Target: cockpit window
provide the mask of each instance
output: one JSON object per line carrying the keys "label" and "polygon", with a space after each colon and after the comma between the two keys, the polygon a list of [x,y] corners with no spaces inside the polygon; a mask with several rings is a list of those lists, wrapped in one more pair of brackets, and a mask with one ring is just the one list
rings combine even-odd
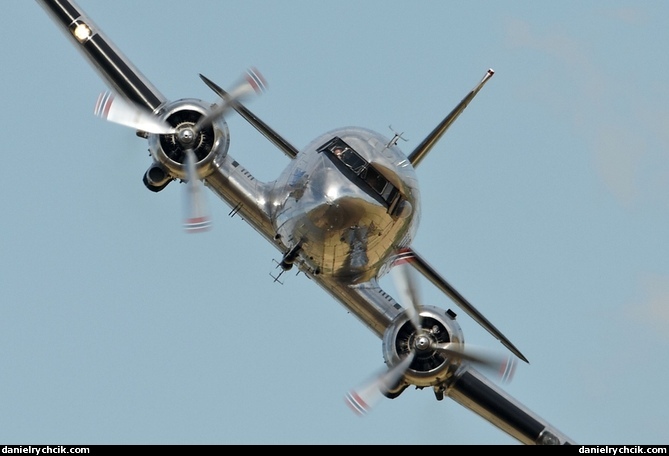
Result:
{"label": "cockpit window", "polygon": [[339,137],[335,137],[329,141],[318,149],[319,152],[323,152],[334,161],[342,163],[355,177],[363,182],[365,186],[373,190],[373,195],[380,199],[388,208],[388,212],[392,214],[400,199],[400,194],[396,187],[387,180],[372,164],[368,162]]}
{"label": "cockpit window", "polygon": [[364,172],[367,166],[367,162],[348,146],[342,146],[338,145],[333,148],[332,153],[342,162],[348,167],[356,174],[360,174]]}

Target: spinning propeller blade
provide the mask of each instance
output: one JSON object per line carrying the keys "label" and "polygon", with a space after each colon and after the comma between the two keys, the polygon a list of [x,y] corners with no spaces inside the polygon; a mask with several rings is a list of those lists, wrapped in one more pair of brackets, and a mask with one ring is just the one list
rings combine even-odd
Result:
{"label": "spinning propeller blade", "polygon": [[505,356],[495,352],[484,350],[480,348],[474,348],[468,347],[465,351],[462,345],[449,342],[447,343],[435,343],[431,345],[431,348],[445,356],[450,358],[468,361],[475,365],[495,374],[500,380],[506,383],[511,381],[515,372],[516,360],[514,357],[507,355]]}
{"label": "spinning propeller blade", "polygon": [[193,150],[190,148],[186,150],[186,168],[187,172],[186,191],[184,199],[185,201],[185,215],[184,228],[186,232],[193,233],[201,232],[209,230],[211,226],[211,220],[207,210],[206,200],[204,192],[204,186],[198,175],[196,167],[196,157]]}
{"label": "spinning propeller blade", "polygon": [[346,402],[355,413],[362,416],[366,414],[383,398],[385,393],[395,387],[411,364],[415,355],[412,351],[408,356],[404,358],[401,362],[389,369],[375,376],[369,381],[358,388],[349,391],[345,397]]}
{"label": "spinning propeller blade", "polygon": [[419,313],[419,304],[420,300],[418,291],[413,274],[408,263],[402,260],[398,260],[391,270],[395,287],[399,295],[400,304],[404,307],[415,329],[420,331],[421,323]]}
{"label": "spinning propeller blade", "polygon": [[94,111],[95,115],[109,121],[150,133],[161,134],[170,134],[175,132],[174,128],[148,111],[127,101],[122,96],[118,96],[109,90],[100,94],[97,100]]}

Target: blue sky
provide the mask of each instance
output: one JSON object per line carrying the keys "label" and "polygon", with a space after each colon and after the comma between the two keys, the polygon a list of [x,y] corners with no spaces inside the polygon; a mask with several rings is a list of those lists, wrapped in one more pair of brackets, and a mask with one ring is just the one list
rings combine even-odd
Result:
{"label": "blue sky", "polygon": [[[666,444],[669,414],[666,386],[669,375],[669,245],[669,90],[666,85],[669,5],[663,1],[469,2],[433,1],[270,1],[78,0],[86,12],[167,98],[216,98],[197,76],[199,72],[228,88],[249,65],[260,68],[270,89],[248,107],[299,148],[329,129],[355,124],[392,135],[388,127],[404,132],[403,150],[410,152],[491,67],[497,73],[418,168],[424,210],[414,246],[530,359],[503,389],[575,441],[594,444]],[[34,1],[10,0],[4,7],[6,24],[0,29],[4,139],[0,210],[4,216],[0,241],[0,443],[13,444],[518,444],[514,439],[450,399],[437,403],[431,391],[409,389],[397,399],[384,401],[364,419],[351,414],[343,394],[383,366],[381,341],[303,275],[287,275],[282,286],[269,277],[279,253],[210,193],[214,229],[202,235],[186,235],[181,228],[181,186],[175,183],[157,195],[145,190],[141,178],[150,162],[146,143],[128,129],[93,117],[94,100],[107,88]],[[260,180],[273,180],[289,160],[237,116],[230,115],[231,154]],[[467,344],[504,348],[463,313],[460,318]],[[458,309],[426,281],[421,283],[423,300],[434,305]],[[392,295],[392,282],[381,280]]]}

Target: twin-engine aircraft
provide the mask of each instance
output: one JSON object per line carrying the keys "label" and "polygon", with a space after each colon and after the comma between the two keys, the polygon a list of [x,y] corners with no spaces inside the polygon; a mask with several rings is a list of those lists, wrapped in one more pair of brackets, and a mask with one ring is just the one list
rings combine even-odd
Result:
{"label": "twin-engine aircraft", "polygon": [[[203,194],[208,187],[282,254],[273,280],[280,281],[282,272],[296,268],[331,295],[381,339],[386,368],[370,382],[347,393],[346,402],[358,414],[366,414],[380,398],[395,398],[411,385],[419,389],[432,388],[437,400],[448,397],[465,406],[524,444],[571,444],[570,439],[504,392],[478,370],[496,368],[504,379],[512,373],[516,358],[528,362],[523,354],[411,246],[422,210],[416,168],[494,73],[489,69],[480,81],[410,154],[406,155],[398,148],[399,133],[390,138],[364,128],[341,128],[324,133],[299,150],[245,107],[244,101],[265,89],[264,77],[255,69],[250,69],[229,92],[201,74],[201,79],[217,95],[215,103],[194,99],[167,100],[132,64],[72,0],[37,0],[97,71],[111,90],[100,95],[95,107],[96,116],[127,126],[148,141],[151,160],[142,181],[152,192],[159,192],[175,180],[184,184],[187,202],[184,226],[189,233],[207,230],[211,225]],[[290,159],[288,165],[273,182],[260,182],[229,154],[230,132],[224,116],[234,110]],[[465,348],[463,333],[452,310],[425,305],[419,299],[414,275],[418,271],[514,354],[506,357]],[[393,276],[399,296],[395,299],[379,287],[379,279],[389,272]]]}

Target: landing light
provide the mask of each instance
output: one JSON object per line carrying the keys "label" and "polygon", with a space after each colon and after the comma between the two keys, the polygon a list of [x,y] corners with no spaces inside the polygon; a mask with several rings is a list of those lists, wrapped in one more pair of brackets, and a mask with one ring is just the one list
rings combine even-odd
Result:
{"label": "landing light", "polygon": [[81,22],[76,24],[72,30],[72,32],[76,39],[81,43],[83,43],[91,38],[92,34],[90,27],[86,24]]}

